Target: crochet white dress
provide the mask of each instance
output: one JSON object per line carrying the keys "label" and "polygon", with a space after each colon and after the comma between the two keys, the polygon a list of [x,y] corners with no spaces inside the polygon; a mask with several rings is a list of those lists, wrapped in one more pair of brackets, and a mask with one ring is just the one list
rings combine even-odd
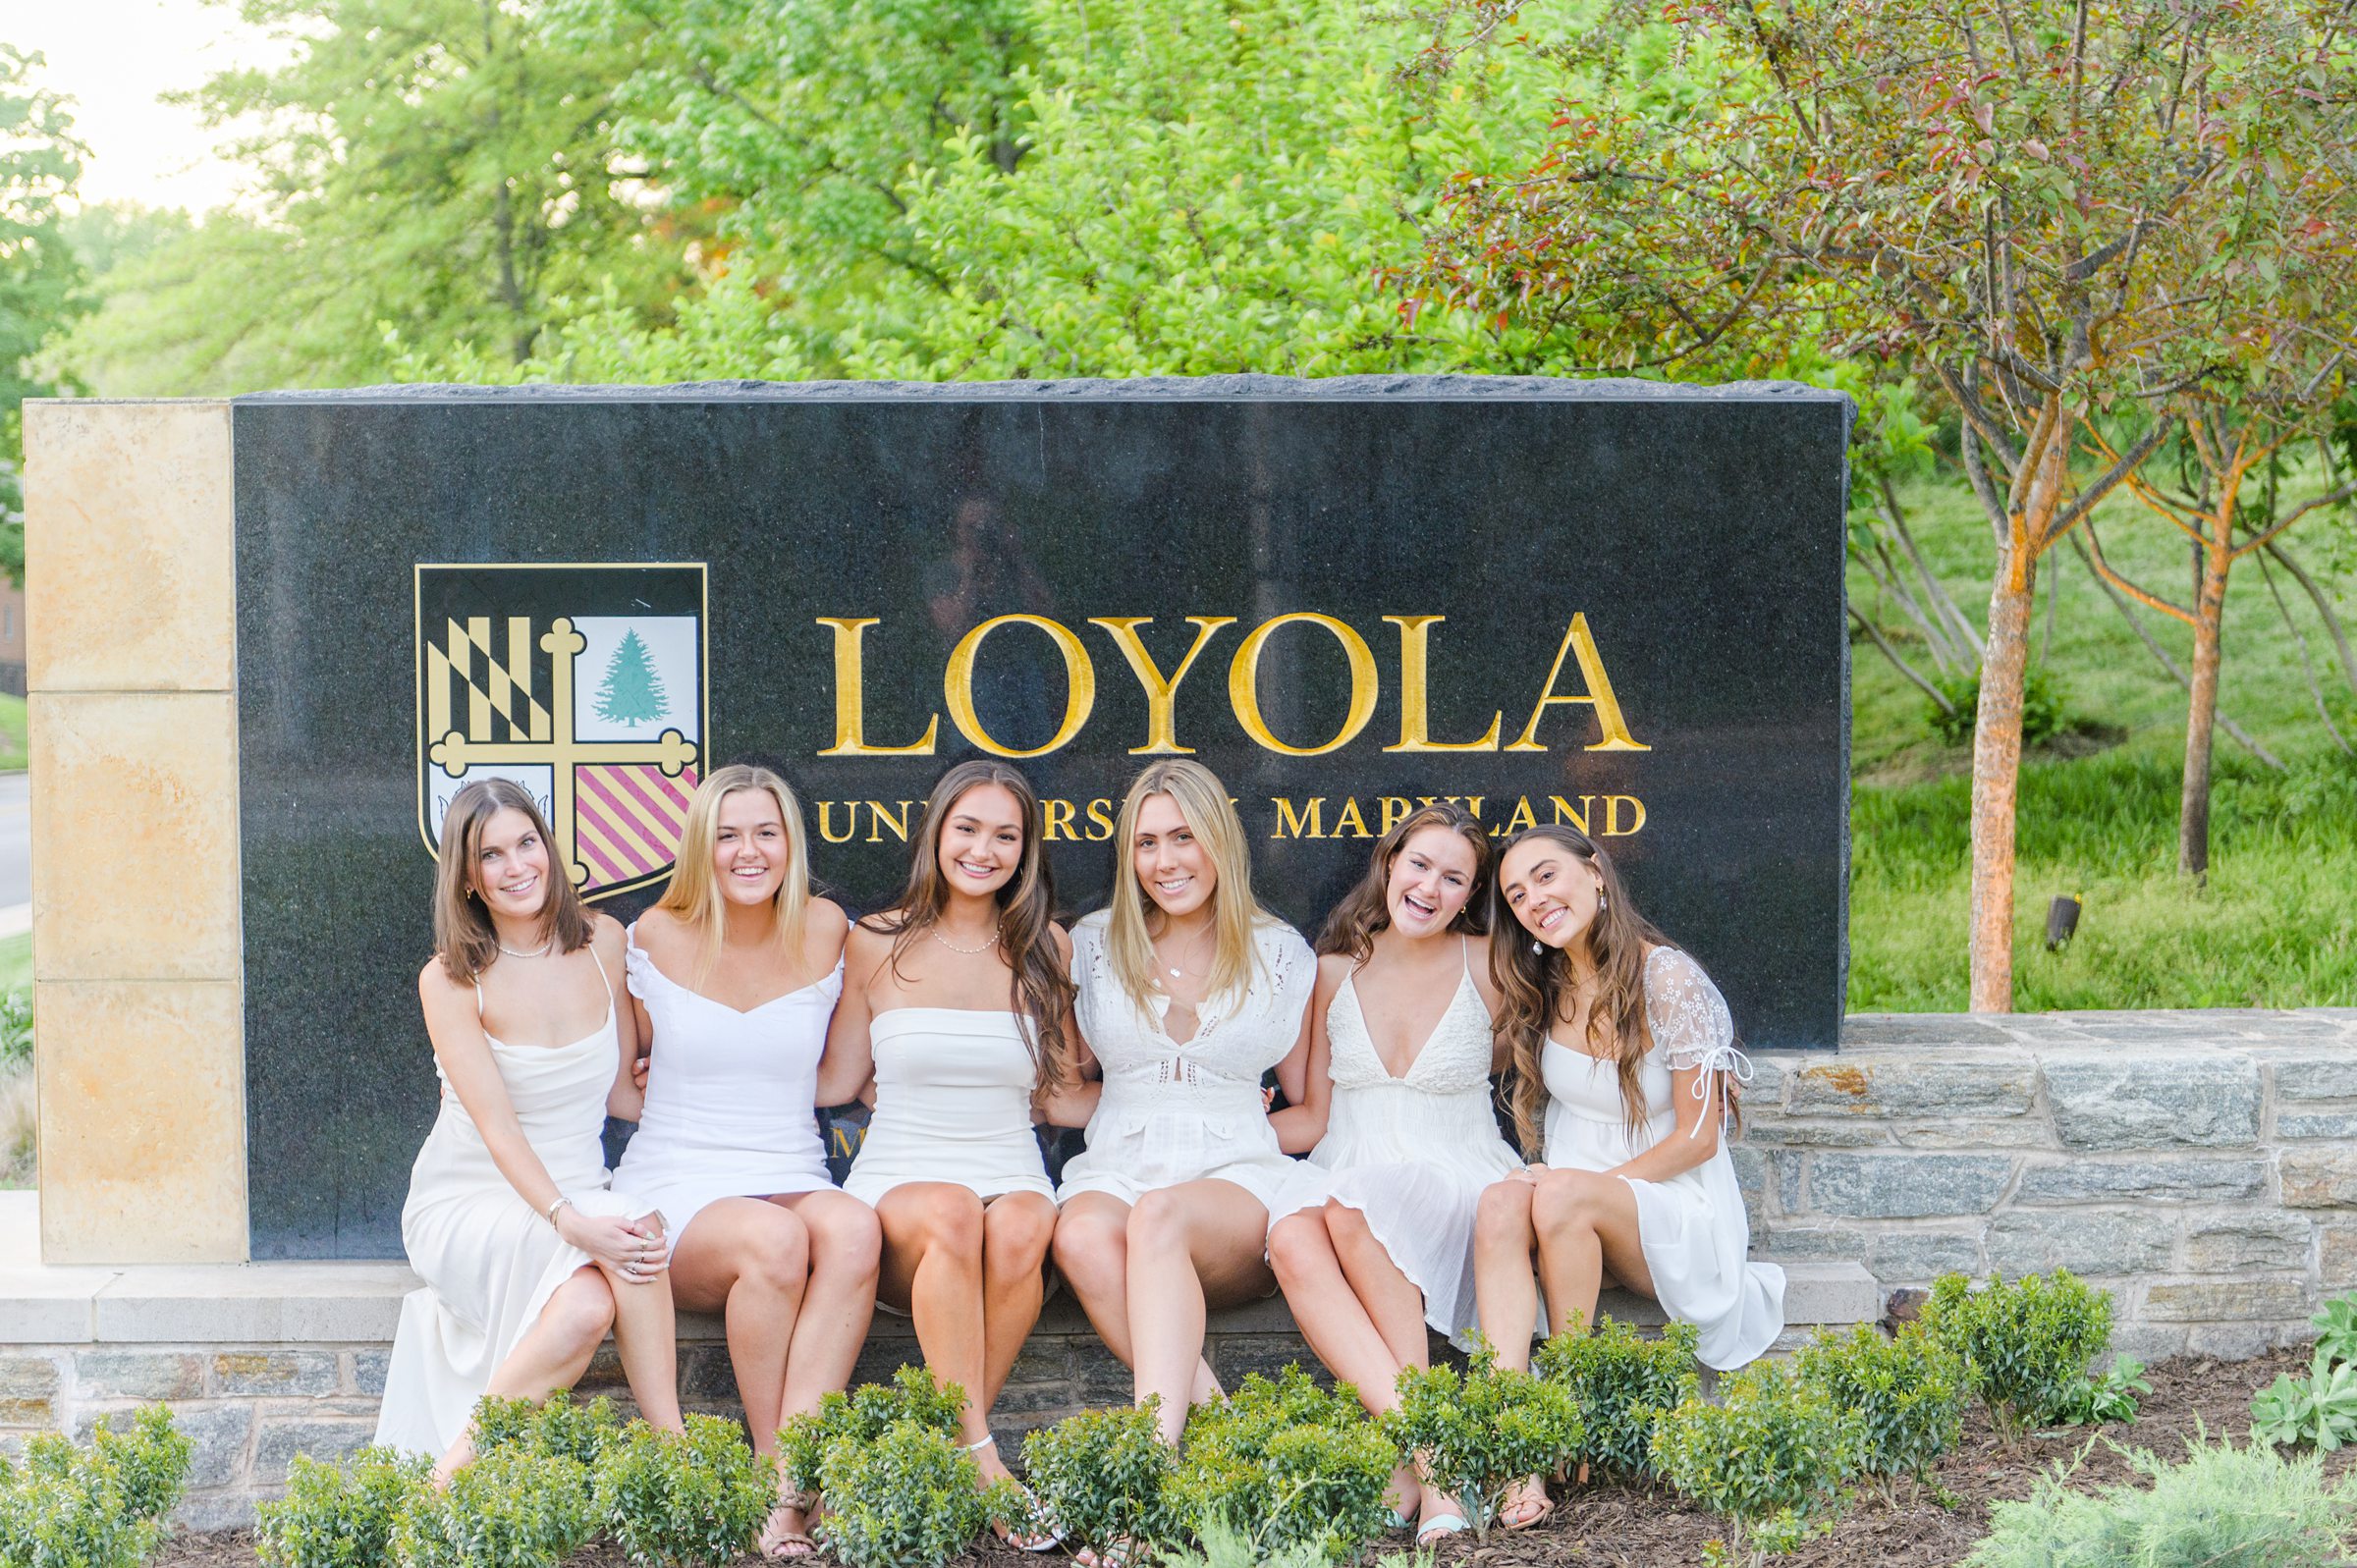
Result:
{"label": "crochet white dress", "polygon": [[[1614,1169],[1649,1149],[1680,1122],[1715,1113],[1718,1073],[1749,1077],[1749,1064],[1733,1044],[1731,1021],[1724,1000],[1698,964],[1683,951],[1664,946],[1648,954],[1644,970],[1646,1012],[1653,1045],[1639,1069],[1646,1116],[1637,1136],[1627,1130],[1617,1070],[1612,1064],[1550,1039],[1543,1053],[1542,1073],[1549,1097],[1545,1119],[1546,1160],[1549,1166],[1599,1171]],[[1662,1308],[1672,1319],[1700,1329],[1699,1358],[1713,1369],[1733,1370],[1763,1355],[1782,1328],[1783,1271],[1775,1265],[1747,1262],[1749,1225],[1729,1154],[1724,1140],[1706,1162],[1665,1181],[1626,1179],[1636,1198],[1640,1243]],[[1672,1071],[1701,1067],[1694,1100],[1673,1105]]]}
{"label": "crochet white dress", "polygon": [[1315,984],[1315,958],[1296,931],[1280,921],[1264,919],[1255,930],[1256,972],[1239,996],[1206,999],[1197,1010],[1198,1026],[1190,1040],[1176,1043],[1163,1027],[1170,1001],[1158,989],[1149,1011],[1132,1000],[1114,975],[1104,946],[1109,914],[1101,910],[1082,919],[1072,930],[1077,1020],[1104,1072],[1103,1095],[1086,1130],[1086,1149],[1065,1165],[1059,1203],[1082,1192],[1103,1192],[1132,1204],[1147,1191],[1204,1178],[1233,1182],[1266,1209],[1281,1200],[1297,1163],[1282,1152],[1262,1095],[1262,1076],[1291,1051]]}

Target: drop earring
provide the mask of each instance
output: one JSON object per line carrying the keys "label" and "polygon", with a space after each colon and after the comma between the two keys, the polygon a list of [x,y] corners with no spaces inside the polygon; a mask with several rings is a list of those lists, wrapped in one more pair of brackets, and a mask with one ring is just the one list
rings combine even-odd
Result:
{"label": "drop earring", "polygon": [[1534,953],[1543,953],[1544,949],[1544,945],[1539,941],[1534,939],[1531,946]]}
{"label": "drop earring", "polygon": [[1608,900],[1604,891],[1600,888],[1598,893],[1597,906],[1599,914],[1604,912],[1608,906]]}

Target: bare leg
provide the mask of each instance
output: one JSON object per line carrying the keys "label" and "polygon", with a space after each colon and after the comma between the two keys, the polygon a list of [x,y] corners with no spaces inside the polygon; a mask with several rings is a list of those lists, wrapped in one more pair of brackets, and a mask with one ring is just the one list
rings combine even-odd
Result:
{"label": "bare leg", "polygon": [[676,1302],[690,1311],[723,1312],[731,1361],[756,1452],[774,1449],[789,1354],[809,1274],[809,1236],[800,1218],[760,1199],[729,1197],[704,1207],[682,1234],[671,1258]]}
{"label": "bare leg", "polygon": [[1061,1274],[1079,1302],[1106,1348],[1125,1366],[1134,1366],[1129,1340],[1126,1274],[1129,1206],[1107,1194],[1084,1191],[1063,1204],[1054,1235],[1052,1253]]}
{"label": "bare leg", "polygon": [[1480,1197],[1475,1229],[1475,1271],[1479,1322],[1499,1367],[1526,1371],[1539,1312],[1537,1282],[1531,1263],[1537,1240],[1532,1218],[1533,1183],[1511,1177],[1490,1185]]}
{"label": "bare leg", "polygon": [[1183,1428],[1189,1398],[1203,1355],[1207,1304],[1240,1299],[1266,1287],[1271,1277],[1262,1257],[1268,1226],[1266,1209],[1235,1184],[1207,1178],[1144,1194],[1130,1214],[1127,1279],[1135,1391],[1138,1399],[1159,1398],[1159,1429],[1165,1441],[1176,1443]]}
{"label": "bare leg", "polygon": [[612,1289],[615,1305],[614,1334],[623,1371],[642,1418],[659,1431],[684,1432],[677,1385],[678,1361],[675,1306],[668,1271],[646,1279],[632,1280],[600,1264]]}
{"label": "bare leg", "polygon": [[[1398,1368],[1382,1335],[1344,1274],[1329,1229],[1329,1211],[1313,1209],[1291,1215],[1274,1225],[1267,1240],[1270,1262],[1304,1339],[1338,1379],[1352,1384],[1369,1414],[1379,1416],[1398,1401],[1393,1388]],[[1418,1510],[1422,1484],[1412,1466],[1402,1463],[1394,1474],[1387,1499],[1396,1512],[1405,1515]]]}
{"label": "bare leg", "polygon": [[770,1201],[798,1217],[810,1237],[810,1271],[800,1315],[795,1322],[781,1403],[781,1420],[816,1410],[823,1394],[846,1387],[873,1318],[881,1249],[881,1230],[873,1209],[832,1187]]}
{"label": "bare leg", "polygon": [[986,1416],[993,1407],[1039,1314],[1044,1290],[1044,1265],[1059,1217],[1052,1201],[1035,1193],[1011,1193],[992,1200],[985,1211],[983,1253],[984,1323],[984,1377],[981,1405]]}
{"label": "bare leg", "polygon": [[875,1206],[884,1239],[879,1288],[885,1300],[908,1309],[924,1360],[937,1384],[957,1383],[967,1395],[959,1420],[960,1436],[969,1443],[989,1435],[984,1411],[978,1402],[984,1386],[983,1204],[968,1188],[952,1183],[916,1182],[895,1187]]}
{"label": "bare leg", "polygon": [[[601,1271],[586,1264],[557,1288],[531,1326],[493,1372],[484,1391],[485,1397],[544,1400],[553,1392],[571,1387],[585,1371],[615,1319],[614,1293]],[[441,1487],[474,1457],[474,1433],[471,1421],[433,1470],[434,1485]]]}
{"label": "bare leg", "polygon": [[1606,1269],[1624,1285],[1650,1297],[1654,1286],[1639,1244],[1635,1197],[1625,1180],[1584,1171],[1549,1171],[1542,1177],[1530,1204],[1552,1332],[1562,1332],[1575,1312],[1583,1325],[1592,1325]]}

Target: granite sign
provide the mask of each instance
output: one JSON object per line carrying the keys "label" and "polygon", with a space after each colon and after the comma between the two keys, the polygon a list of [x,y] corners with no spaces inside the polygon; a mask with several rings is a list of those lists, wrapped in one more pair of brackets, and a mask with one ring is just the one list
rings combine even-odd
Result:
{"label": "granite sign", "polygon": [[238,719],[250,1250],[254,1258],[392,1256],[408,1162],[434,1106],[411,976],[428,949],[426,890],[441,809],[460,783],[488,771],[521,780],[544,800],[576,882],[626,917],[661,885],[692,783],[707,767],[746,759],[777,766],[804,797],[816,875],[855,909],[890,898],[930,779],[961,755],[1014,758],[1041,789],[1062,901],[1084,910],[1117,873],[1112,819],[1127,778],[1149,757],[1187,753],[1220,773],[1252,834],[1263,901],[1312,932],[1386,826],[1425,797],[1458,798],[1501,835],[1535,822],[1576,822],[1615,850],[1651,914],[1702,957],[1754,1046],[1832,1046],[1840,1017],[1845,954],[1847,674],[1842,588],[1846,401],[1804,388],[1453,380],[1308,383],[1250,378],[1198,382],[268,395],[234,405]]}

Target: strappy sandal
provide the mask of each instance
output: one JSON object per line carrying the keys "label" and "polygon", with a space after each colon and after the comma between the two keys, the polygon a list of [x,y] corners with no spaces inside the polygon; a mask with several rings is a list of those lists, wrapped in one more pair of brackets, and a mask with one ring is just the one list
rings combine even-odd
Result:
{"label": "strappy sandal", "polygon": [[[756,1552],[766,1561],[795,1560],[815,1555],[819,1548],[811,1532],[819,1507],[819,1498],[812,1494],[782,1489],[755,1543]],[[799,1511],[804,1515],[804,1527],[797,1530],[778,1530],[776,1525],[779,1513],[789,1509]]]}
{"label": "strappy sandal", "polygon": [[[1546,1492],[1544,1483],[1535,1477],[1528,1477],[1515,1484],[1499,1512],[1501,1527],[1508,1531],[1521,1531],[1534,1528],[1546,1522],[1557,1508],[1555,1502]],[[1520,1509],[1534,1509],[1517,1518],[1512,1516]]]}
{"label": "strappy sandal", "polygon": [[[1032,1553],[1043,1553],[1055,1550],[1065,1542],[1066,1533],[1032,1491],[1016,1481],[1014,1487],[1024,1500],[1025,1525],[1020,1534],[1014,1526],[1000,1526],[995,1529],[1001,1540],[1014,1548]],[[996,1433],[987,1433],[983,1439],[964,1445],[967,1451],[974,1452],[996,1445]]]}

